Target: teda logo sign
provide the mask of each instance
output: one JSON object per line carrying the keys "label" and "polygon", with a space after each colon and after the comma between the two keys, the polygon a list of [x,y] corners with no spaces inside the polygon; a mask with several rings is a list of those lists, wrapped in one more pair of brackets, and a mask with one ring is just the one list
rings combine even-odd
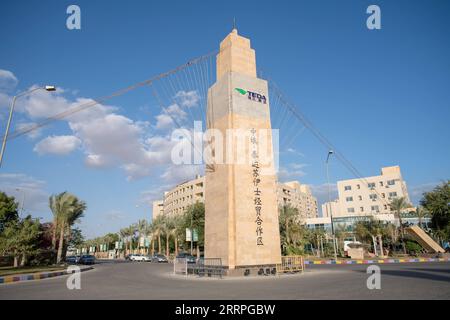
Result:
{"label": "teda logo sign", "polygon": [[259,102],[265,104],[267,103],[267,99],[266,99],[265,95],[260,94],[255,92],[253,92],[239,88],[236,88],[234,89],[242,95],[246,95],[247,94],[249,100],[251,100]]}

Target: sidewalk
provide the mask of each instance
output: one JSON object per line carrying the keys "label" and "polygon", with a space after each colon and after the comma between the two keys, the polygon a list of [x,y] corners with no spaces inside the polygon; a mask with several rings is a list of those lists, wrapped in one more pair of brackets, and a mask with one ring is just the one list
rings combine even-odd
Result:
{"label": "sidewalk", "polygon": [[[7,276],[1,276],[0,279],[0,284],[7,283],[27,281],[34,280],[39,280],[70,274],[65,270],[58,270],[60,271],[41,272],[29,274],[23,274]],[[87,266],[85,267],[80,267],[81,271],[82,272],[94,269],[94,267],[92,266]]]}
{"label": "sidewalk", "polygon": [[305,265],[310,265],[333,264],[342,265],[349,264],[378,264],[401,263],[409,263],[432,262],[449,262],[450,258],[401,258],[397,259],[393,258],[388,258],[386,259],[381,259],[347,260],[348,259],[335,260],[323,259],[305,260]]}

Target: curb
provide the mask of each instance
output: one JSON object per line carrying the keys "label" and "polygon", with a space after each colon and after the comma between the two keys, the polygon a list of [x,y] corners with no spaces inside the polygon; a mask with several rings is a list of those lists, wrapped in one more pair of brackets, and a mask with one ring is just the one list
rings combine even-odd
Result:
{"label": "curb", "polygon": [[[59,276],[66,275],[73,273],[74,272],[67,272],[67,270],[62,270],[64,271],[59,271],[45,272],[29,274],[16,275],[0,277],[0,284],[4,284],[8,283],[19,282],[34,280],[40,280]],[[79,270],[82,272],[94,269],[94,267],[90,266],[92,267],[87,267]]]}
{"label": "curb", "polygon": [[411,259],[384,259],[362,260],[305,260],[305,265],[322,265],[324,264],[329,265],[334,264],[338,265],[361,264],[379,264],[402,263],[409,263],[432,262],[449,262],[450,258],[413,258]]}

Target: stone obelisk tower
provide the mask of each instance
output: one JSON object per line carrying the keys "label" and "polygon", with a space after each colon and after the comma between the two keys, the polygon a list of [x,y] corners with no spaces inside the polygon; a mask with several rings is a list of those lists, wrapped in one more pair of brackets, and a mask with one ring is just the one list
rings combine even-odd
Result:
{"label": "stone obelisk tower", "polygon": [[[224,138],[223,151],[219,152],[219,139],[214,139],[213,156],[223,155],[223,162],[217,161],[206,167],[205,196],[205,258],[222,258],[222,264],[231,269],[270,266],[281,262],[281,255],[276,190],[276,176],[274,170],[268,87],[267,81],[257,78],[255,52],[250,45],[250,40],[241,36],[234,30],[220,43],[220,51],[217,57],[217,82],[208,90],[207,127],[221,132]],[[249,135],[244,147],[239,148],[234,140],[227,138],[228,129],[244,130]],[[263,148],[268,150],[269,164],[263,162],[251,151]],[[241,152],[250,154],[249,163],[238,163],[234,157],[239,157]],[[259,134],[262,130],[268,139],[268,143],[262,147]],[[227,153],[231,153],[233,158],[225,159]],[[262,167],[269,170],[265,173]]]}

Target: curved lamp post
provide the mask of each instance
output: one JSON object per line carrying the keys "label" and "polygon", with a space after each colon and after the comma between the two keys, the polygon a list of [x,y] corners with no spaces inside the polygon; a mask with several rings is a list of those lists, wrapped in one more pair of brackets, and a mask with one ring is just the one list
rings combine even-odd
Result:
{"label": "curved lamp post", "polygon": [[7,124],[5,134],[4,136],[0,153],[0,166],[1,168],[4,152],[5,152],[6,144],[7,139],[11,122],[15,105],[16,99],[22,96],[24,96],[30,94],[35,91],[39,90],[54,91],[56,90],[56,87],[51,85],[47,85],[43,87],[37,87],[25,92],[19,93],[18,95],[14,96],[11,105]]}

